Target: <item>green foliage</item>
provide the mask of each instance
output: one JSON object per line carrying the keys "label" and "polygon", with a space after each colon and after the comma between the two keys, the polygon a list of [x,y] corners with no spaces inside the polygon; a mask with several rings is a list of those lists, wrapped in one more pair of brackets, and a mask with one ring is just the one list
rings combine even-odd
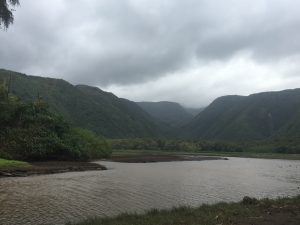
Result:
{"label": "green foliage", "polygon": [[[196,152],[201,151],[236,152],[244,151],[259,152],[300,153],[300,89],[288,90],[277,92],[255,94],[246,97],[240,96],[226,96],[217,99],[186,126],[177,130],[161,120],[154,119],[133,102],[119,98],[111,93],[105,92],[97,88],[82,85],[74,86],[62,80],[29,76],[0,69],[0,76],[7,79],[11,77],[10,91],[21,98],[23,102],[31,103],[39,93],[49,105],[49,111],[61,115],[74,126],[91,130],[101,136],[115,139],[119,138],[134,139],[124,145],[126,149],[138,149],[182,151]],[[168,107],[176,111],[178,106],[172,104],[175,108],[166,103],[150,105],[154,116],[156,112],[160,118],[173,120],[175,116],[171,115],[171,111],[164,111]],[[20,100],[12,96],[1,95],[2,101],[16,102]],[[4,121],[15,115],[8,113],[4,113]],[[165,140],[160,138],[177,138],[186,140]],[[178,122],[181,114],[175,112]],[[0,88],[0,93],[5,93],[5,88]],[[169,114],[171,118],[166,118]],[[117,140],[114,144],[121,141]],[[191,139],[196,141],[187,141]]]}
{"label": "green foliage", "polygon": [[8,160],[2,159],[0,157],[0,168],[16,167],[25,167],[30,165],[29,163],[21,161],[12,160]]}
{"label": "green foliage", "polygon": [[118,150],[155,150],[162,151],[185,152],[192,152],[199,153],[203,152],[236,153],[246,152],[253,153],[279,153],[300,154],[300,139],[273,139],[262,141],[247,141],[242,142],[226,141],[198,140],[182,140],[160,139],[115,139],[110,141],[113,149]]}
{"label": "green foliage", "polygon": [[150,139],[119,139],[117,140],[111,140],[111,142],[113,149],[120,150],[122,149],[127,150],[155,150],[168,151],[172,151],[193,152],[208,151],[231,152],[242,152],[243,150],[242,146],[238,144],[234,143],[227,142],[205,141],[194,141],[184,140]]}
{"label": "green foliage", "polygon": [[[299,220],[298,215],[300,208],[300,195],[292,198],[283,198],[274,200],[266,199],[257,200],[253,198],[247,198],[244,201],[236,203],[219,203],[212,205],[203,204],[199,207],[194,208],[188,207],[179,207],[167,210],[161,210],[153,209],[143,214],[130,214],[126,213],[110,218],[92,218],[76,224],[79,225],[188,225],[198,225],[203,224],[210,225],[223,224],[225,225],[234,224],[238,225],[243,224],[298,224]],[[68,225],[72,225],[69,222]]]}
{"label": "green foliage", "polygon": [[111,140],[111,142],[113,149],[120,150],[151,150],[172,151],[188,151],[188,149],[193,150],[197,150],[192,148],[197,147],[185,141],[175,140],[155,139],[114,139],[116,140]]}
{"label": "green foliage", "polygon": [[68,123],[64,120],[62,116],[53,113],[48,110],[48,105],[39,98],[33,102],[23,103],[15,96],[8,94],[8,89],[4,82],[0,87],[0,153],[1,157],[28,160],[50,160],[55,159],[74,160],[78,160],[94,158],[106,157],[110,154],[109,147],[103,139],[98,137],[90,131],[73,130]]}
{"label": "green foliage", "polygon": [[117,140],[111,140],[112,148],[118,150],[122,149],[133,150],[151,150],[174,151],[193,152],[208,151],[231,152],[242,152],[243,150],[242,145],[235,143],[228,142],[206,141],[177,140],[157,139],[119,139]]}
{"label": "green foliage", "polygon": [[101,137],[96,135],[96,134],[89,130],[83,129],[77,129],[73,130],[73,135],[78,141],[78,145],[83,151],[86,155],[86,157],[96,159],[96,158],[107,157],[111,155],[111,148],[109,144],[105,139]]}
{"label": "green foliage", "polygon": [[81,85],[75,86],[61,79],[57,79],[29,76],[22,74],[0,69],[0,78],[9,79],[10,76],[12,81],[10,87],[12,93],[20,97],[22,101],[29,102],[35,100],[37,95],[42,96],[45,101],[49,104],[50,111],[61,115],[74,126],[91,130],[101,136],[112,138],[124,138],[147,137],[159,137],[161,132],[151,117],[139,107],[136,103],[123,99],[119,98],[111,93],[105,92],[97,88]]}
{"label": "green foliage", "polygon": [[300,137],[300,89],[295,89],[276,92],[270,92],[255,94],[248,96],[224,96],[217,99],[205,109],[193,120],[181,130],[180,129],[179,134],[189,138],[200,139],[240,141],[266,140],[267,138]]}

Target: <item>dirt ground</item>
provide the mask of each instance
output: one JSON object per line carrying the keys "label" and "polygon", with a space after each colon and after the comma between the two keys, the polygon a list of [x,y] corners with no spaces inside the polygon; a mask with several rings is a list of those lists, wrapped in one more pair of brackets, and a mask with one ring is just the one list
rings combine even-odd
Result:
{"label": "dirt ground", "polygon": [[[21,177],[33,175],[50,174],[68,172],[77,171],[100,170],[104,170],[107,168],[96,163],[86,162],[80,162],[58,161],[50,161],[46,162],[32,162],[30,166],[26,167],[18,167],[0,168],[0,177]],[[137,163],[158,162],[181,161],[191,161],[214,160],[223,160],[227,158],[217,157],[194,156],[188,155],[133,155],[131,156],[114,156],[106,160],[116,162]]]}
{"label": "dirt ground", "polygon": [[104,170],[107,168],[103,166],[95,163],[85,162],[79,162],[57,161],[50,161],[48,162],[35,162],[31,163],[31,165],[27,167],[18,167],[4,168],[0,169],[0,177],[21,177],[33,175],[49,174],[58,173],[77,171],[99,170]]}
{"label": "dirt ground", "polygon": [[300,207],[299,203],[294,205],[288,205],[279,207],[271,206],[268,208],[261,208],[259,213],[256,215],[252,217],[238,217],[233,219],[232,224],[239,225],[300,225]]}
{"label": "dirt ground", "polygon": [[113,156],[109,159],[107,160],[117,162],[136,163],[140,163],[159,162],[182,161],[195,161],[214,160],[227,160],[227,158],[222,157],[204,156],[184,155],[173,155],[169,154],[161,155],[153,155],[147,154],[149,155],[121,155]]}

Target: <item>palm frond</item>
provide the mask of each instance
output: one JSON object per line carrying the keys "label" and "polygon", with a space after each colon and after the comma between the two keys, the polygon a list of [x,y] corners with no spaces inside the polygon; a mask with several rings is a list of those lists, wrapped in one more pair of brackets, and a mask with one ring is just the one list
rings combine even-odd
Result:
{"label": "palm frond", "polygon": [[9,0],[10,4],[14,6],[16,5],[20,5],[19,0]]}
{"label": "palm frond", "polygon": [[2,23],[7,30],[8,26],[14,22],[14,19],[12,11],[9,7],[9,4],[13,6],[16,6],[20,4],[19,1],[20,0],[0,0],[0,28],[1,28]]}

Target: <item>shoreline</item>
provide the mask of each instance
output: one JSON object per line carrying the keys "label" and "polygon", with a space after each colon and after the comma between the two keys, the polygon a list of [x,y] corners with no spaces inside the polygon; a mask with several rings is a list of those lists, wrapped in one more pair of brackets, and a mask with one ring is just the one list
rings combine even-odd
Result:
{"label": "shoreline", "polygon": [[7,177],[24,177],[38,175],[43,175],[60,173],[71,172],[89,171],[98,170],[104,170],[108,169],[104,166],[96,163],[88,162],[82,162],[62,161],[49,161],[45,162],[33,162],[29,164],[31,165],[19,167],[8,167],[0,168],[0,178]]}
{"label": "shoreline", "polygon": [[[0,178],[9,177],[23,177],[39,175],[56,174],[58,173],[73,172],[91,171],[98,170],[107,170],[106,166],[93,162],[55,161],[48,161],[44,162],[32,162],[25,166],[20,166],[0,167]],[[106,161],[126,163],[147,163],[162,162],[185,161],[195,161],[218,160],[229,160],[223,157],[209,156],[198,156],[186,154],[177,155],[167,154],[162,155],[156,154],[144,154],[142,155],[118,155],[112,156],[107,159],[100,159],[98,160]]]}
{"label": "shoreline", "polygon": [[[245,153],[241,154],[235,153],[227,153],[222,152],[218,153],[214,152],[191,153],[177,152],[155,152],[147,151],[127,150],[115,152],[110,158],[95,160],[93,161],[107,161],[125,163],[148,163],[165,162],[188,161],[196,161],[219,160],[230,160],[226,157],[256,158],[275,159],[285,159],[296,160],[299,158],[292,156],[288,159],[286,155],[279,155],[283,158],[271,157],[275,154],[263,154]],[[9,177],[24,177],[38,175],[43,175],[60,173],[71,172],[91,171],[96,170],[104,170],[108,169],[104,166],[94,162],[87,162],[65,161],[48,161],[44,162],[31,162],[26,166],[22,166],[0,167],[0,178]]]}
{"label": "shoreline", "polygon": [[231,224],[240,225],[298,225],[300,220],[300,195],[297,196],[273,199],[257,199],[245,196],[242,201],[228,203],[222,202],[210,205],[204,204],[198,207],[178,207],[171,209],[167,209],[163,210],[153,209],[142,214],[133,213],[129,214],[125,213],[113,217],[103,218],[93,218],[84,220],[78,223],[67,223],[67,225],[197,225],[201,224],[212,225],[233,225]]}
{"label": "shoreline", "polygon": [[276,153],[254,152],[216,152],[210,151],[192,152],[172,151],[174,152],[169,151],[147,150],[113,150],[113,156],[121,156],[142,155],[188,155],[193,156],[214,157],[228,157],[247,158],[268,159],[294,160],[300,160],[300,154],[294,154]]}
{"label": "shoreline", "polygon": [[187,154],[142,154],[138,155],[116,155],[109,157],[111,158],[106,159],[106,161],[118,162],[127,163],[145,163],[164,162],[185,161],[196,161],[217,160],[228,160],[228,158],[215,156],[203,156]]}

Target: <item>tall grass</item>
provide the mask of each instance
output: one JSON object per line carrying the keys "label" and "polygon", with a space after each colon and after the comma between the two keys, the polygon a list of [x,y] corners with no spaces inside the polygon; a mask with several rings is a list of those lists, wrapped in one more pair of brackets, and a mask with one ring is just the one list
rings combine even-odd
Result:
{"label": "tall grass", "polygon": [[2,168],[17,167],[21,167],[30,166],[30,164],[26,162],[22,161],[11,160],[1,159],[0,157],[0,169]]}
{"label": "tall grass", "polygon": [[[275,210],[282,210],[283,216],[287,211],[287,213],[293,209],[296,216],[300,211],[300,195],[293,198],[282,198],[274,200],[267,199],[259,200],[244,197],[243,201],[236,203],[220,203],[213,205],[203,205],[197,208],[185,207],[176,208],[169,210],[152,210],[142,215],[134,214],[123,214],[113,218],[93,218],[79,223],[76,225],[197,225],[202,224],[206,225],[227,224],[248,224],[249,220],[254,221],[262,218]],[[285,218],[288,220],[293,220],[298,221],[297,216],[292,218]],[[290,214],[286,214],[286,215],[290,216]],[[273,224],[271,220],[271,224]],[[275,220],[274,224],[276,224]]]}

